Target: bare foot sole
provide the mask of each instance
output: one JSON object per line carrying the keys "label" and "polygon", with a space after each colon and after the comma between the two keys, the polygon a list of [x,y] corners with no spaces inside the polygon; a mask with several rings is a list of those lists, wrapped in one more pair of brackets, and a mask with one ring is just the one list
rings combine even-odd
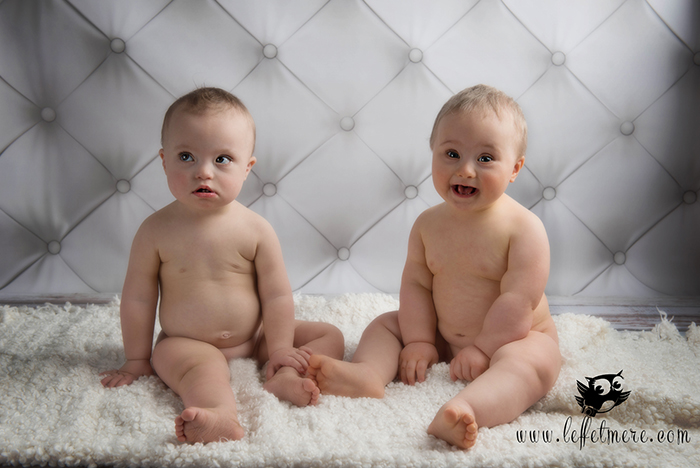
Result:
{"label": "bare foot sole", "polygon": [[322,355],[315,354],[310,357],[308,372],[310,377],[316,382],[322,393],[340,396],[383,398],[385,384],[381,379],[372,369],[361,363],[352,363],[338,360]]}
{"label": "bare foot sole", "polygon": [[292,368],[281,368],[275,375],[264,384],[263,388],[267,391],[275,395],[278,399],[290,402],[297,406],[302,407],[310,405],[316,405],[321,391],[312,379],[300,376],[298,372]]}
{"label": "bare foot sole", "polygon": [[203,443],[233,440],[239,440],[244,437],[245,431],[239,423],[235,414],[227,410],[209,409],[203,408],[191,407],[184,410],[175,420],[175,428],[177,437],[180,442],[196,443],[199,442]]}
{"label": "bare foot sole", "polygon": [[429,426],[428,433],[453,445],[463,449],[468,449],[474,446],[477,440],[478,428],[472,408],[465,402],[451,402],[445,404],[438,412],[434,419]]}

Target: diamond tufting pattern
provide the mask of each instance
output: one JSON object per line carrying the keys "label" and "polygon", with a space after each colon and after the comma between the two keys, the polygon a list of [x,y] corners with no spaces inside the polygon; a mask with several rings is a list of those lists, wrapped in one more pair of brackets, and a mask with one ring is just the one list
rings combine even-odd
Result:
{"label": "diamond tufting pattern", "polygon": [[5,0],[0,2],[0,297],[27,294],[109,293],[121,291],[131,239],[145,217],[172,201],[157,155],[162,114],[173,99],[199,85],[220,86],[238,95],[250,109],[258,125],[257,162],[239,200],[270,221],[279,235],[293,289],[305,293],[398,292],[410,226],[421,211],[441,201],[431,185],[428,139],[434,117],[449,95],[481,81],[501,88],[519,101],[529,122],[527,166],[507,192],[539,216],[547,228],[553,253],[548,294],[606,297],[700,296],[700,4],[694,0],[304,0],[168,0],[94,2],[89,0]]}

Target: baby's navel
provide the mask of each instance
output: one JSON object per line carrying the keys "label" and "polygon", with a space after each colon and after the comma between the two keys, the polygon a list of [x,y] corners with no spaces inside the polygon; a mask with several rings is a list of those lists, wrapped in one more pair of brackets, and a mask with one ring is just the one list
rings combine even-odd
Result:
{"label": "baby's navel", "polygon": [[229,339],[232,335],[232,333],[227,331],[223,331],[221,335],[222,339]]}

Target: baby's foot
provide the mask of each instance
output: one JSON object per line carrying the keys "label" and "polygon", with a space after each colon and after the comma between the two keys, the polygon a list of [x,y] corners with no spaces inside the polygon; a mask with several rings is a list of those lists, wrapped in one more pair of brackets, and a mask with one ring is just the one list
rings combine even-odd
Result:
{"label": "baby's foot", "polygon": [[196,443],[199,442],[203,443],[243,439],[245,432],[237,418],[236,414],[226,410],[191,407],[184,410],[175,420],[175,428],[177,437],[180,442]]}
{"label": "baby's foot", "polygon": [[458,447],[465,449],[471,448],[476,442],[478,430],[478,426],[475,419],[473,410],[469,404],[465,402],[458,402],[453,400],[445,404],[438,412],[434,419],[429,426],[428,433]]}
{"label": "baby's foot", "polygon": [[263,388],[269,392],[275,395],[278,399],[291,402],[297,406],[302,407],[309,405],[316,405],[321,391],[312,379],[303,377],[294,369],[290,367],[283,367],[271,378],[264,384]]}
{"label": "baby's foot", "polygon": [[309,376],[316,382],[322,393],[340,396],[383,398],[385,385],[372,369],[361,363],[351,363],[334,359],[323,355],[313,354],[310,359],[308,370]]}

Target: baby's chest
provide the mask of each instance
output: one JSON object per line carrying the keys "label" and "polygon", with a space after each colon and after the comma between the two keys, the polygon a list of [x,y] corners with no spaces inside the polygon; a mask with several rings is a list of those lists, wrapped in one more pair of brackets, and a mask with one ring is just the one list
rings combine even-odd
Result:
{"label": "baby's chest", "polygon": [[506,272],[508,264],[508,240],[500,236],[490,236],[486,234],[474,233],[453,233],[451,234],[437,235],[425,246],[426,262],[434,276],[444,276],[456,281],[462,278],[477,277],[499,281]]}
{"label": "baby's chest", "polygon": [[252,242],[240,237],[215,235],[206,235],[190,238],[180,238],[178,242],[164,242],[159,249],[163,269],[167,269],[174,274],[212,274],[229,272],[240,273],[254,273],[255,247]]}

